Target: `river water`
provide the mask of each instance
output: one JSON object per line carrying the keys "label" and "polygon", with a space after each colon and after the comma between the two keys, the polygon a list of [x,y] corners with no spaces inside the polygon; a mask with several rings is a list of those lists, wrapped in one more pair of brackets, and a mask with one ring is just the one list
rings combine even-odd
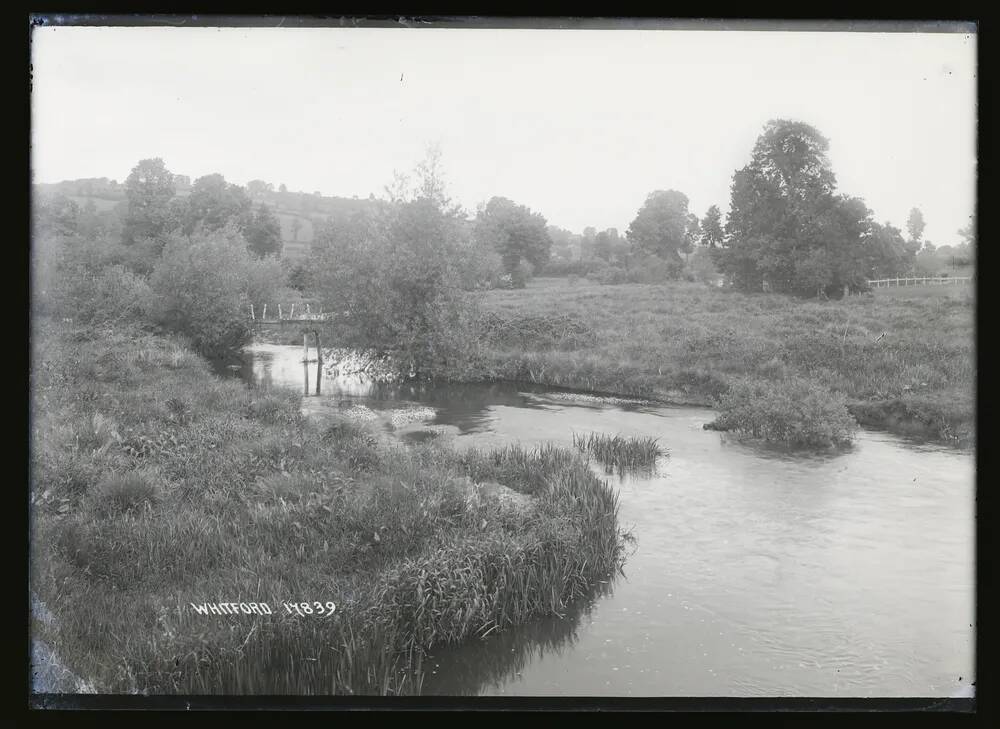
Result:
{"label": "river water", "polygon": [[[972,454],[865,430],[847,452],[802,455],[740,444],[727,435],[701,429],[713,416],[712,410],[604,400],[530,385],[376,385],[357,378],[325,376],[322,381],[322,395],[305,398],[306,410],[329,407],[367,413],[374,424],[405,439],[447,438],[457,447],[549,442],[570,445],[573,431],[655,436],[668,451],[652,476],[605,476],[621,490],[620,524],[634,533],[635,545],[622,576],[560,618],[545,619],[440,651],[426,664],[425,694],[568,696],[770,696],[889,697],[971,695],[975,655],[975,468]],[[243,376],[261,386],[304,387],[301,348],[257,344],[246,352]],[[315,365],[311,365],[310,388],[315,386]]]}

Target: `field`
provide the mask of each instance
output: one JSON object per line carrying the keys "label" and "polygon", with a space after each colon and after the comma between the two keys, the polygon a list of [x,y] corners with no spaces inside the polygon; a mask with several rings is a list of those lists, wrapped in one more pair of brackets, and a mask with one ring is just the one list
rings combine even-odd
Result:
{"label": "field", "polygon": [[[399,694],[420,691],[424,651],[565,609],[570,602],[612,578],[621,563],[624,538],[617,524],[617,496],[575,452],[553,448],[456,453],[435,444],[407,447],[385,441],[347,419],[305,420],[297,392],[251,390],[238,381],[217,379],[183,341],[123,327],[94,330],[38,318],[33,333],[31,448],[31,588],[53,619],[33,618],[32,635],[56,650],[59,661],[99,692],[127,693],[328,694]],[[235,614],[200,614],[192,605],[236,604]],[[298,603],[293,614],[282,603]]]}
{"label": "field", "polygon": [[498,290],[485,293],[481,302],[498,333],[484,341],[484,376],[694,404],[709,404],[740,377],[774,382],[798,375],[847,396],[850,411],[861,424],[959,445],[970,445],[974,438],[975,387],[974,290],[970,285],[884,289],[838,301],[804,301],[772,294],[749,295],[687,282],[658,285],[631,284],[604,286],[581,280],[538,278],[524,290]]}

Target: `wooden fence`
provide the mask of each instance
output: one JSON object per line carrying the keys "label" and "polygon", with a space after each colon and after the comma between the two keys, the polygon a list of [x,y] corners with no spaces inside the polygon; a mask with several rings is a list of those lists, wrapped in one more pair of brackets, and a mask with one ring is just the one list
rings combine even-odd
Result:
{"label": "wooden fence", "polygon": [[892,278],[873,280],[868,281],[869,286],[873,288],[920,285],[949,285],[968,284],[972,282],[972,277],[918,277],[916,278]]}

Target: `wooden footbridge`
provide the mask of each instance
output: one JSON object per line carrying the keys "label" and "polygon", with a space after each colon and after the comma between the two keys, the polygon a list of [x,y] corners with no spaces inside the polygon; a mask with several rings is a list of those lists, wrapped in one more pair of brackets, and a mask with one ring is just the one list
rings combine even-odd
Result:
{"label": "wooden footbridge", "polygon": [[[309,365],[313,363],[317,365],[316,372],[315,395],[321,394],[322,371],[323,363],[320,330],[317,324],[345,318],[346,314],[312,312],[309,304],[299,306],[297,313],[295,303],[287,308],[277,304],[277,312],[273,308],[269,319],[268,314],[268,307],[265,303],[259,311],[251,303],[249,311],[249,318],[254,328],[270,325],[288,325],[303,327],[303,365],[305,394],[309,395]],[[309,356],[309,333],[314,335],[316,356],[311,360]]]}

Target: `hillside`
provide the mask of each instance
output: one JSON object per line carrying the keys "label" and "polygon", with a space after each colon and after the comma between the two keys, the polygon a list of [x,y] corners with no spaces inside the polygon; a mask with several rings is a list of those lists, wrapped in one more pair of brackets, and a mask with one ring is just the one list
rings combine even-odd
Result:
{"label": "hillside", "polygon": [[[314,238],[317,224],[336,218],[346,218],[364,209],[369,204],[369,199],[346,198],[287,191],[256,191],[249,195],[255,205],[262,203],[267,204],[280,220],[283,245],[283,256],[296,261],[305,257]],[[42,193],[65,195],[82,207],[91,201],[98,211],[112,210],[125,204],[125,187],[117,181],[106,178],[87,178],[54,183],[37,183],[34,188]],[[191,187],[189,177],[178,175],[177,196],[184,197],[190,194]]]}

